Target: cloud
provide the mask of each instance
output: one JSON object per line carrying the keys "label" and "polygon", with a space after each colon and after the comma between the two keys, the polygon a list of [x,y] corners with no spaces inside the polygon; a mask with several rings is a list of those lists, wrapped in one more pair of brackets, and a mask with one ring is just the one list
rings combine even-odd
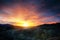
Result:
{"label": "cloud", "polygon": [[[60,22],[59,20],[60,20],[59,18],[60,18],[60,17],[57,17],[59,13],[60,14],[60,12],[59,12],[59,7],[58,7],[59,6],[58,3],[55,5],[54,3],[56,2],[56,0],[54,1],[54,0],[52,1],[52,0],[47,0],[46,2],[45,0],[30,0],[28,1],[28,0],[15,0],[13,1],[13,0],[9,0],[9,1],[6,0],[5,1],[3,0],[1,3],[3,4],[0,4],[1,5],[1,11],[0,11],[0,20],[1,20],[0,23],[13,23],[14,22],[15,23],[15,22],[18,22],[22,20],[24,20],[24,21],[30,21],[38,25],[40,25],[40,24],[55,23],[55,22]],[[51,2],[53,3],[51,4]],[[54,5],[53,4],[54,4]],[[57,6],[58,5],[58,6]],[[3,21],[3,22],[2,22]]]}

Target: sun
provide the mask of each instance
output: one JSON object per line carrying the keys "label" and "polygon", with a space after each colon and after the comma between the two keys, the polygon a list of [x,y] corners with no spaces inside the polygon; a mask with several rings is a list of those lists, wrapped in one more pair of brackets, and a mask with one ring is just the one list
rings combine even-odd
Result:
{"label": "sun", "polygon": [[24,23],[21,25],[26,27],[30,25],[27,23]]}
{"label": "sun", "polygon": [[21,23],[17,26],[22,26],[24,28],[28,28],[30,25],[31,24],[27,22],[23,22]]}
{"label": "sun", "polygon": [[34,26],[33,22],[25,21],[21,21],[19,22],[18,22],[15,24],[14,25],[24,28],[32,28]]}

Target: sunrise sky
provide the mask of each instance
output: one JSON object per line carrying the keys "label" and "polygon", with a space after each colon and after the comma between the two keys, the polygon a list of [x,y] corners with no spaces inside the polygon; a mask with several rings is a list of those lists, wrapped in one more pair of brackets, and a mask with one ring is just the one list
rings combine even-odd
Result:
{"label": "sunrise sky", "polygon": [[[52,23],[57,23],[57,22],[60,22],[60,6],[59,5],[60,5],[60,2],[55,0],[46,0],[46,1],[45,0],[0,0],[0,24],[12,24],[12,25],[19,25],[22,26],[22,24],[24,24],[26,26],[25,24],[29,24],[30,26],[37,26],[37,25],[41,25],[41,24],[52,24]],[[26,23],[24,24],[24,23]]]}

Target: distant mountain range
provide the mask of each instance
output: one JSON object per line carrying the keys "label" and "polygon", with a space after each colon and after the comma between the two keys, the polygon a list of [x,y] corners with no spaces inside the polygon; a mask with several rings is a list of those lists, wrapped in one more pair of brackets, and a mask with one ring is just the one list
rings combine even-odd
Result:
{"label": "distant mountain range", "polygon": [[60,40],[60,23],[55,23],[57,24],[48,24],[40,25],[35,28],[23,30],[20,30],[14,29],[14,26],[9,24],[0,24],[0,40],[39,40],[37,39],[42,40]]}

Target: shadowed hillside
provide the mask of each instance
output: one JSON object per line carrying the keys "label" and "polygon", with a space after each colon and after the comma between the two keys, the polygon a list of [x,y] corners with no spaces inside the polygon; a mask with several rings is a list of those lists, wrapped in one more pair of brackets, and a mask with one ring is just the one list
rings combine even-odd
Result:
{"label": "shadowed hillside", "polygon": [[60,38],[60,23],[55,23],[57,24],[46,24],[38,26],[37,27],[33,29],[34,28],[30,29],[22,30],[18,30],[13,28],[14,26],[7,24],[0,24],[0,40],[60,40],[59,36]]}

